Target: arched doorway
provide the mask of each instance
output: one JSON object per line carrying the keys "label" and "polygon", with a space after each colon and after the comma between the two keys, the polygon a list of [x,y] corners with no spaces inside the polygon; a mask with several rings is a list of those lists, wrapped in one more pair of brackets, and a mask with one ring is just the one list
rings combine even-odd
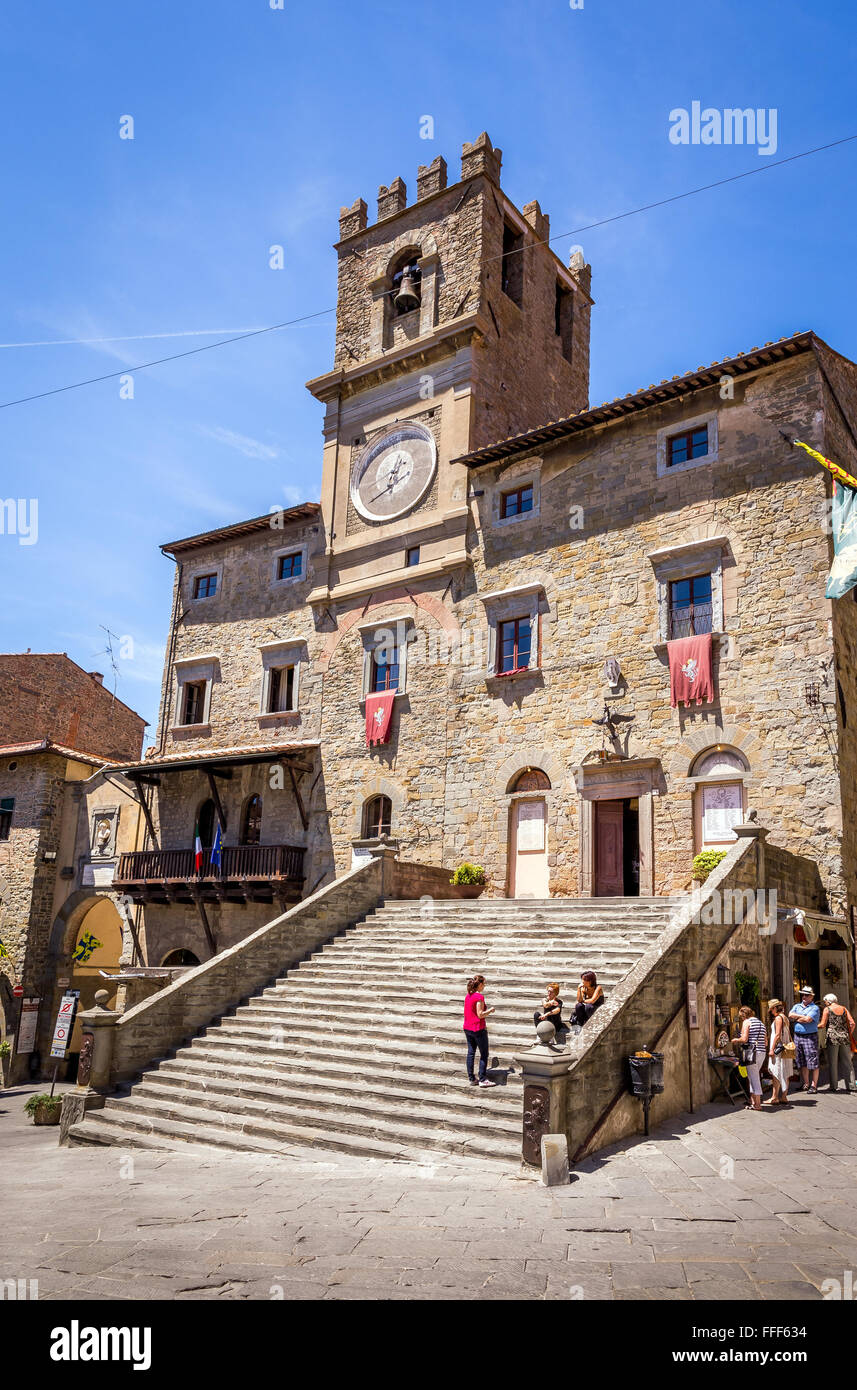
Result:
{"label": "arched doorway", "polygon": [[185,948],[179,948],[169,951],[160,964],[164,967],[194,967],[200,964],[199,958],[191,951]]}
{"label": "arched doorway", "polygon": [[254,794],[247,800],[244,811],[242,823],[242,833],[241,844],[246,845],[259,845],[261,838],[262,812],[262,799],[258,794]]}
{"label": "arched doorway", "polygon": [[509,816],[509,894],[516,898],[547,898],[549,894],[547,803],[544,793],[551,789],[550,779],[544,771],[538,768],[526,768],[515,777],[507,790],[512,797]]}
{"label": "arched doorway", "polygon": [[197,814],[197,823],[200,840],[204,849],[209,849],[213,846],[214,838],[216,811],[214,802],[210,797],[202,803]]}
{"label": "arched doorway", "polygon": [[94,901],[77,928],[71,955],[71,971],[70,988],[80,991],[77,1015],[69,1046],[69,1054],[79,1054],[81,1038],[80,1013],[95,1006],[95,992],[104,989],[108,991],[107,1008],[115,1007],[118,982],[103,977],[101,971],[117,975],[122,951],[122,922],[117,908],[109,898],[101,898]]}

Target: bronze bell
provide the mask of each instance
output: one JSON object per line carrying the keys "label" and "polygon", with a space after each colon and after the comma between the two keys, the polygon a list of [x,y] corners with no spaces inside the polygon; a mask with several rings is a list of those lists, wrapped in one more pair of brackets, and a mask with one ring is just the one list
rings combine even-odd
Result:
{"label": "bronze bell", "polygon": [[394,298],[394,303],[398,313],[406,313],[419,306],[420,300],[416,279],[413,273],[414,267],[408,265],[403,272],[400,287]]}

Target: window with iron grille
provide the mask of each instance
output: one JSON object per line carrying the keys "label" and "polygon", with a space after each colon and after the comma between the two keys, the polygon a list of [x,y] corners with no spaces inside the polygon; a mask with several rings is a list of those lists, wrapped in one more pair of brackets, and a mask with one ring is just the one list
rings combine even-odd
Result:
{"label": "window with iron grille", "polygon": [[182,716],[182,725],[192,725],[202,723],[205,703],[206,682],[185,682],[184,689]]}
{"label": "window with iron grille", "polygon": [[390,798],[386,796],[380,795],[372,798],[365,804],[363,822],[363,838],[372,839],[391,834],[392,805]]}
{"label": "window with iron grille", "polygon": [[531,663],[532,629],[532,620],[528,617],[499,622],[498,629],[498,657],[497,670],[498,674],[507,674],[528,669]]}
{"label": "window with iron grille", "polygon": [[373,651],[371,660],[370,693],[380,693],[397,690],[399,685],[400,665],[400,658],[399,647],[397,643],[382,643]]}
{"label": "window with iron grille", "polygon": [[292,711],[295,707],[295,665],[290,665],[279,667],[271,667],[269,675],[267,712],[276,713]]}
{"label": "window with iron grille", "polygon": [[217,588],[217,574],[215,573],[195,577],[193,595],[195,599],[213,596],[216,592]]}
{"label": "window with iron grille", "polygon": [[709,450],[708,426],[704,425],[686,432],[672,436],[667,440],[667,467],[674,467],[707,455]]}
{"label": "window with iron grille", "polygon": [[533,485],[530,483],[502,494],[501,499],[500,514],[502,519],[518,516],[533,510],[533,500],[534,494]]}
{"label": "window with iron grille", "polygon": [[296,552],[291,554],[280,556],[278,560],[277,576],[280,580],[302,576],[302,552]]}
{"label": "window with iron grille", "polygon": [[13,798],[4,798],[0,800],[0,840],[8,840],[10,836],[11,825],[15,802]]}
{"label": "window with iron grille", "polygon": [[670,582],[670,640],[708,633],[712,632],[712,577],[710,573]]}

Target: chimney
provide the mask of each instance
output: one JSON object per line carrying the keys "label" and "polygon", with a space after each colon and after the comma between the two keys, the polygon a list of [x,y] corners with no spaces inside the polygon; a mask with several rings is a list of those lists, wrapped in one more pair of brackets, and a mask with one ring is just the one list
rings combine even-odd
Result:
{"label": "chimney", "polygon": [[103,673],[97,672],[88,673],[93,680],[97,685],[102,686],[104,677]]}
{"label": "chimney", "polygon": [[461,170],[462,181],[484,174],[499,186],[502,155],[502,150],[494,148],[486,132],[482,132],[473,144],[464,143],[462,151]]}
{"label": "chimney", "polygon": [[417,201],[424,199],[447,188],[447,165],[443,156],[438,155],[429,166],[419,165],[417,177]]}
{"label": "chimney", "polygon": [[340,239],[344,239],[358,232],[364,231],[367,226],[367,205],[362,198],[358,198],[350,207],[341,207],[339,216],[340,234]]}
{"label": "chimney", "polygon": [[377,212],[378,221],[391,217],[404,210],[407,204],[407,189],[403,180],[398,176],[388,187],[380,186],[378,191]]}

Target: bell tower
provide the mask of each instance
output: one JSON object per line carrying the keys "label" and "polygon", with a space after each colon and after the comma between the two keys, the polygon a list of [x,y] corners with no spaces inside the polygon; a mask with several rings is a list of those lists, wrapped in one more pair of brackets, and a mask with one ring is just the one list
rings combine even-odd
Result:
{"label": "bell tower", "polygon": [[327,551],[317,558],[312,603],[348,598],[382,587],[438,576],[467,563],[465,544],[468,510],[466,469],[454,461],[467,452],[587,407],[591,271],[578,253],[566,267],[550,248],[549,219],[534,201],[517,210],[500,188],[501,153],[485,133],[462,149],[460,181],[449,186],[443,156],[418,169],[415,201],[410,205],[402,178],[378,189],[376,222],[369,226],[367,204],[360,198],[340,212],[337,318],[333,369],[307,386],[325,406],[322,500]]}

